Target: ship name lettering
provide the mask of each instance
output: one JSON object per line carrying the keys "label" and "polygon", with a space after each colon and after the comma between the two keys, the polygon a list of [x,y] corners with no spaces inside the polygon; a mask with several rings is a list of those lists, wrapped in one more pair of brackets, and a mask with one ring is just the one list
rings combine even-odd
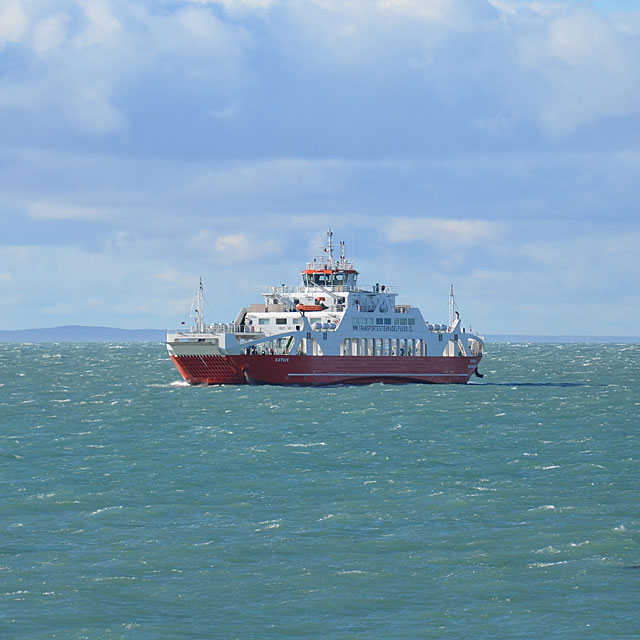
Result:
{"label": "ship name lettering", "polygon": [[275,358],[275,362],[289,362],[289,358],[279,357],[277,358]]}

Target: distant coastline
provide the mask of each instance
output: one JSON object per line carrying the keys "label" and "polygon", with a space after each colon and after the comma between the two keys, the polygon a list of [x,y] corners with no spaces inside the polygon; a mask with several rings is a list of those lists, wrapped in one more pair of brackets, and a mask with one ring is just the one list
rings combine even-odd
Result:
{"label": "distant coastline", "polygon": [[[123,329],[106,327],[86,326],[72,326],[32,329],[10,330],[0,330],[0,343],[66,342],[153,342],[164,343],[166,336],[166,331],[161,329]],[[640,343],[640,336],[554,336],[532,335],[489,335],[484,336],[487,343],[529,342],[578,343]]]}
{"label": "distant coastline", "polygon": [[123,329],[106,327],[86,326],[76,326],[72,325],[59,327],[13,330],[0,330],[0,342],[11,343],[48,342],[164,342],[166,337],[166,331],[154,329]]}

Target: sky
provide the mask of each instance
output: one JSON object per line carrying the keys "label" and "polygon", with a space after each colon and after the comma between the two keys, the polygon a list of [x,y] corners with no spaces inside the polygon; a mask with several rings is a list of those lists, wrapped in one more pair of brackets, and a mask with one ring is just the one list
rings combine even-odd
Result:
{"label": "sky", "polygon": [[398,287],[398,302],[419,306],[428,322],[446,322],[449,285],[453,282],[463,323],[485,334],[590,335],[640,335],[640,1],[426,0],[85,0],[0,0],[0,330],[76,324],[133,328],[172,328],[186,318],[201,276],[205,284],[207,321],[232,321],[241,306],[261,301],[263,285],[298,284],[304,263],[317,254],[329,226],[356,263],[362,284],[384,283]]}

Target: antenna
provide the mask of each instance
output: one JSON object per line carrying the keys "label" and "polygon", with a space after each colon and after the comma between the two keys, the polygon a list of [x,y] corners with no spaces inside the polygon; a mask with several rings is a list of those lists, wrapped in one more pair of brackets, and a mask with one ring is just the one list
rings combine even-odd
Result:
{"label": "antenna", "polygon": [[333,248],[334,250],[333,241],[333,233],[330,227],[327,233],[327,245],[326,250],[329,255],[329,260],[330,268],[333,268]]}

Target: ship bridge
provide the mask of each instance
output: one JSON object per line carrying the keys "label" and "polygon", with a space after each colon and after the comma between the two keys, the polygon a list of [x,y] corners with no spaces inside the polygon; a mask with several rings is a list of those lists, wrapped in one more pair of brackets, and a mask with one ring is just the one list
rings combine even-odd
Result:
{"label": "ship bridge", "polygon": [[327,233],[327,243],[322,249],[322,255],[307,263],[305,268],[302,272],[303,286],[308,287],[332,288],[339,287],[342,291],[357,290],[357,281],[358,273],[354,266],[353,262],[346,259],[344,242],[340,241],[340,253],[339,258],[335,259],[334,254],[333,233],[330,228]]}

